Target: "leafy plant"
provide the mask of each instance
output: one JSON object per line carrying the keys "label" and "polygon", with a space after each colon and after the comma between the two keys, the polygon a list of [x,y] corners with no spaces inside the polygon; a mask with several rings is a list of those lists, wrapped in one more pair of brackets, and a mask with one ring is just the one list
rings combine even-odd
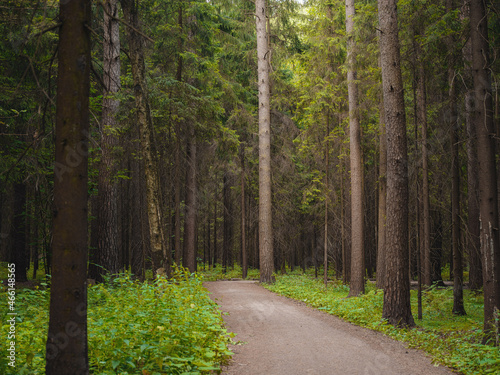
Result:
{"label": "leafy plant", "polygon": [[[178,270],[170,281],[159,276],[154,282],[144,283],[133,280],[129,274],[120,275],[107,283],[88,287],[88,328],[90,373],[95,374],[200,374],[220,371],[220,365],[233,354],[227,349],[231,335],[223,326],[221,312],[209,297],[200,277],[195,274],[191,275],[184,270]],[[44,374],[45,344],[48,320],[49,289],[33,289],[19,290],[16,297],[16,309],[18,313],[16,331],[17,366],[13,372],[5,357],[0,358],[0,372],[6,374]],[[6,338],[9,327],[6,323],[6,308],[4,303],[0,312],[2,318],[1,335]],[[0,294],[6,296],[6,290],[2,285]]]}

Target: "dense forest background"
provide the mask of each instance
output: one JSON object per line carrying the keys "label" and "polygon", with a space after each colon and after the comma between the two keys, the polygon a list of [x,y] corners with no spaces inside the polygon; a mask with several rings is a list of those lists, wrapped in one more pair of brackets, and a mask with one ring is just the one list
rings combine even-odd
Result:
{"label": "dense forest background", "polygon": [[[243,265],[244,276],[248,267],[259,268],[259,166],[257,60],[254,2],[248,1],[121,1],[92,1],[92,21],[87,27],[92,36],[89,148],[76,149],[66,162],[77,165],[82,157],[89,156],[89,278],[102,281],[104,275],[128,270],[143,279],[148,269],[169,274],[171,264],[183,265],[193,272],[198,267]],[[312,0],[301,4],[293,1],[270,1],[267,5],[267,18],[271,103],[272,221],[275,269],[319,267],[326,257],[337,278],[349,283],[353,274],[373,279],[383,288],[386,203],[386,144],[384,122],[377,3],[370,0],[357,2],[352,31],[346,31],[346,9],[343,0]],[[464,276],[469,288],[479,290],[483,285],[480,245],[478,165],[473,118],[473,64],[469,2],[437,1],[398,1],[400,49],[408,146],[408,272],[415,281],[420,269],[424,286],[439,283],[459,273],[458,284]],[[0,153],[1,261],[16,263],[16,281],[26,281],[30,264],[50,275],[54,180],[65,174],[67,166],[54,164],[58,55],[59,1],[3,0],[0,4]],[[352,141],[349,113],[348,72],[352,72],[359,93],[357,113],[360,129],[361,185],[362,231],[353,231]],[[488,61],[494,127],[500,137],[499,99],[498,95],[500,18],[498,4],[486,2]],[[350,253],[354,242],[362,244],[361,258]]]}

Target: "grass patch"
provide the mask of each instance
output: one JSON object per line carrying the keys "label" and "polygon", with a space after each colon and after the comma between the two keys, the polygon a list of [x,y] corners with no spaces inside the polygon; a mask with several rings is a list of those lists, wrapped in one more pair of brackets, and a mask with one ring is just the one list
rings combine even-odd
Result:
{"label": "grass patch", "polygon": [[[275,284],[264,286],[271,291],[304,302],[314,307],[361,326],[382,332],[388,336],[407,343],[409,347],[421,349],[429,353],[435,363],[448,366],[465,374],[500,374],[500,348],[481,345],[483,317],[483,304],[482,295],[477,295],[466,290],[464,298],[467,316],[458,317],[451,314],[453,298],[451,289],[432,289],[423,293],[423,307],[424,315],[422,321],[416,321],[418,327],[414,329],[397,329],[382,321],[383,292],[371,284],[367,285],[365,295],[354,298],[347,298],[349,287],[338,282],[331,282],[326,293],[321,279],[317,280],[308,275],[296,274],[278,275]],[[411,291],[413,316],[417,316],[417,292]]]}
{"label": "grass patch", "polygon": [[[206,374],[220,371],[220,366],[233,354],[227,349],[231,334],[224,329],[221,313],[216,304],[211,301],[200,277],[179,270],[172,281],[160,277],[153,282],[136,282],[128,275],[122,275],[107,283],[88,287],[88,330],[90,374],[138,374],[149,375],[172,374]],[[6,356],[0,357],[0,374],[44,374],[45,341],[47,333],[50,290],[43,285],[34,289],[17,290],[16,301],[17,322],[16,327],[16,366],[14,370],[8,366]],[[3,303],[0,309],[2,320],[0,349],[4,348],[9,327],[6,323],[7,304]],[[6,288],[1,284],[0,289],[1,300],[6,302]]]}

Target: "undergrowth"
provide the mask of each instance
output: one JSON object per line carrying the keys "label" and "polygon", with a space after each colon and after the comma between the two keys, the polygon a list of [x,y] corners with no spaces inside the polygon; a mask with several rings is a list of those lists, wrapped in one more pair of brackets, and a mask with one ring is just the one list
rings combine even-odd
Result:
{"label": "undergrowth", "polygon": [[[219,373],[220,367],[232,354],[227,348],[231,336],[223,326],[221,312],[210,299],[200,277],[179,270],[171,281],[161,277],[152,282],[136,282],[128,275],[122,275],[106,283],[88,287],[88,333],[90,374],[139,374],[146,375]],[[47,332],[50,291],[42,284],[41,288],[18,290],[16,297],[17,322],[16,327],[16,345],[17,355],[15,372],[7,364],[6,356],[0,356],[0,374],[44,374],[45,343]],[[8,328],[7,321],[7,303],[1,303],[0,314],[2,318],[0,352],[6,353],[5,347]],[[6,288],[0,285],[1,301],[6,301]]]}
{"label": "undergrowth", "polygon": [[[233,279],[237,279],[242,278],[242,270],[241,266],[236,264],[232,267],[228,267],[224,273],[224,268],[219,263],[214,266],[215,267],[202,269],[203,265],[197,267],[199,271],[203,276],[204,281],[228,280]],[[249,268],[247,272],[247,279],[254,280],[252,279],[259,280],[259,270],[257,269]]]}
{"label": "undergrowth", "polygon": [[[465,374],[500,374],[500,348],[482,345],[483,300],[481,295],[476,295],[466,289],[464,299],[467,316],[455,316],[451,314],[453,298],[451,289],[432,289],[423,293],[423,320],[416,320],[417,327],[413,329],[397,329],[382,320],[383,292],[371,284],[367,284],[366,294],[356,298],[347,298],[349,287],[338,282],[330,282],[326,293],[322,281],[307,275],[289,274],[277,276],[276,283],[264,286],[274,292],[306,303],[314,307],[358,325],[382,332],[389,337],[406,342],[408,346],[426,351],[432,358],[434,363],[448,366]],[[416,291],[411,291],[413,317],[417,316]]]}

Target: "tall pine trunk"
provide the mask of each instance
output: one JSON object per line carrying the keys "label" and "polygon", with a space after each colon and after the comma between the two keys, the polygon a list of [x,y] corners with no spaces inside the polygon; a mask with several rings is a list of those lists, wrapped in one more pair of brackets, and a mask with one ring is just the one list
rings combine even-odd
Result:
{"label": "tall pine trunk", "polygon": [[385,287],[386,257],[386,207],[387,197],[386,193],[387,189],[387,182],[386,178],[387,170],[387,143],[385,127],[384,112],[383,97],[381,100],[379,126],[379,179],[378,183],[379,187],[378,212],[378,233],[376,277],[377,288],[382,289]]}
{"label": "tall pine trunk", "polygon": [[154,140],[154,130],[151,117],[145,71],[143,36],[138,32],[141,28],[135,0],[121,0],[124,16],[128,24],[127,33],[131,66],[134,84],[134,92],[142,155],[143,159],[146,188],[147,209],[150,235],[150,246],[152,254],[153,272],[163,267],[170,277],[170,258],[167,254],[162,222],[160,198],[161,194],[159,181],[157,155]]}
{"label": "tall pine trunk", "polygon": [[420,257],[422,284],[430,287],[432,282],[431,277],[430,237],[430,219],[429,184],[428,154],[427,149],[427,112],[426,97],[425,74],[425,70],[421,48],[417,47],[418,53],[418,78],[416,88],[417,116],[417,120],[421,127],[422,167],[422,191],[421,200],[422,198],[421,237]]}
{"label": "tall pine trunk", "polygon": [[258,61],[258,79],[259,101],[259,248],[260,270],[260,281],[268,283],[273,282],[274,260],[273,249],[272,211],[271,188],[271,143],[270,114],[270,82],[269,78],[270,58],[270,53],[266,28],[267,23],[266,14],[266,4],[265,0],[255,0],[256,10],[257,49]]}
{"label": "tall pine trunk", "polygon": [[196,177],[197,169],[197,151],[196,136],[194,124],[191,124],[190,126],[187,144],[187,160],[186,183],[185,217],[184,224],[184,239],[183,266],[189,269],[190,272],[196,272],[196,258],[197,252],[196,241],[197,219],[197,181]]}
{"label": "tall pine trunk", "polygon": [[470,4],[470,18],[472,53],[472,72],[474,84],[474,114],[473,119],[477,137],[477,145],[480,218],[480,244],[482,260],[484,299],[484,330],[485,334],[484,341],[498,345],[498,311],[500,307],[500,252],[498,228],[497,172],[495,162],[495,149],[492,94],[491,89],[487,17],[484,0],[472,0]]}
{"label": "tall pine trunk", "polygon": [[59,35],[58,58],[57,99],[56,113],[54,183],[54,210],[52,238],[52,279],[48,336],[46,344],[46,375],[83,375],[89,373],[87,334],[87,298],[88,208],[88,150],[90,73],[91,59],[90,32],[88,28],[91,18],[91,2],[87,0],[60,1],[60,15],[61,25]]}
{"label": "tall pine trunk", "polygon": [[351,274],[349,297],[357,296],[365,292],[364,281],[365,267],[364,244],[363,180],[363,171],[361,147],[361,134],[358,104],[358,86],[356,80],[356,59],[354,35],[354,27],[355,5],[354,0],[346,0],[346,30],[348,39],[347,44],[347,78],[349,106],[350,147],[351,187]]}
{"label": "tall pine trunk", "polygon": [[397,17],[397,8],[395,0],[379,0],[378,4],[379,16],[381,63],[387,139],[387,196],[391,198],[387,202],[386,260],[387,264],[383,311],[383,317],[391,324],[398,326],[414,326],[410,303],[410,288],[408,264],[408,163],[407,149],[406,126],[403,87],[401,72]]}
{"label": "tall pine trunk", "polygon": [[118,0],[110,0],[103,4],[104,9],[103,22],[104,35],[103,52],[103,79],[104,85],[103,96],[101,137],[101,161],[99,166],[96,220],[96,240],[97,244],[96,253],[93,258],[96,264],[89,264],[89,276],[99,282],[103,281],[102,275],[106,273],[115,274],[119,272],[122,263],[118,243],[119,239],[118,212],[118,186],[116,178],[117,162],[115,155],[118,144],[116,133],[117,122],[116,118],[119,107],[119,101],[115,96],[120,89],[120,43],[118,13]]}
{"label": "tall pine trunk", "polygon": [[[469,259],[469,288],[472,290],[478,290],[482,288],[483,284],[482,265],[481,261],[480,244],[479,198],[478,173],[477,146],[477,137],[473,119],[474,103],[474,92],[472,88],[473,82],[471,66],[472,56],[471,41],[469,37],[463,49],[463,57],[465,63],[464,76],[468,89],[466,90],[464,99],[465,105],[465,118],[467,137],[466,147],[467,151],[467,189],[468,193],[467,208],[467,251]],[[464,17],[468,18],[470,16],[469,1],[465,0],[464,5],[465,12]]]}

